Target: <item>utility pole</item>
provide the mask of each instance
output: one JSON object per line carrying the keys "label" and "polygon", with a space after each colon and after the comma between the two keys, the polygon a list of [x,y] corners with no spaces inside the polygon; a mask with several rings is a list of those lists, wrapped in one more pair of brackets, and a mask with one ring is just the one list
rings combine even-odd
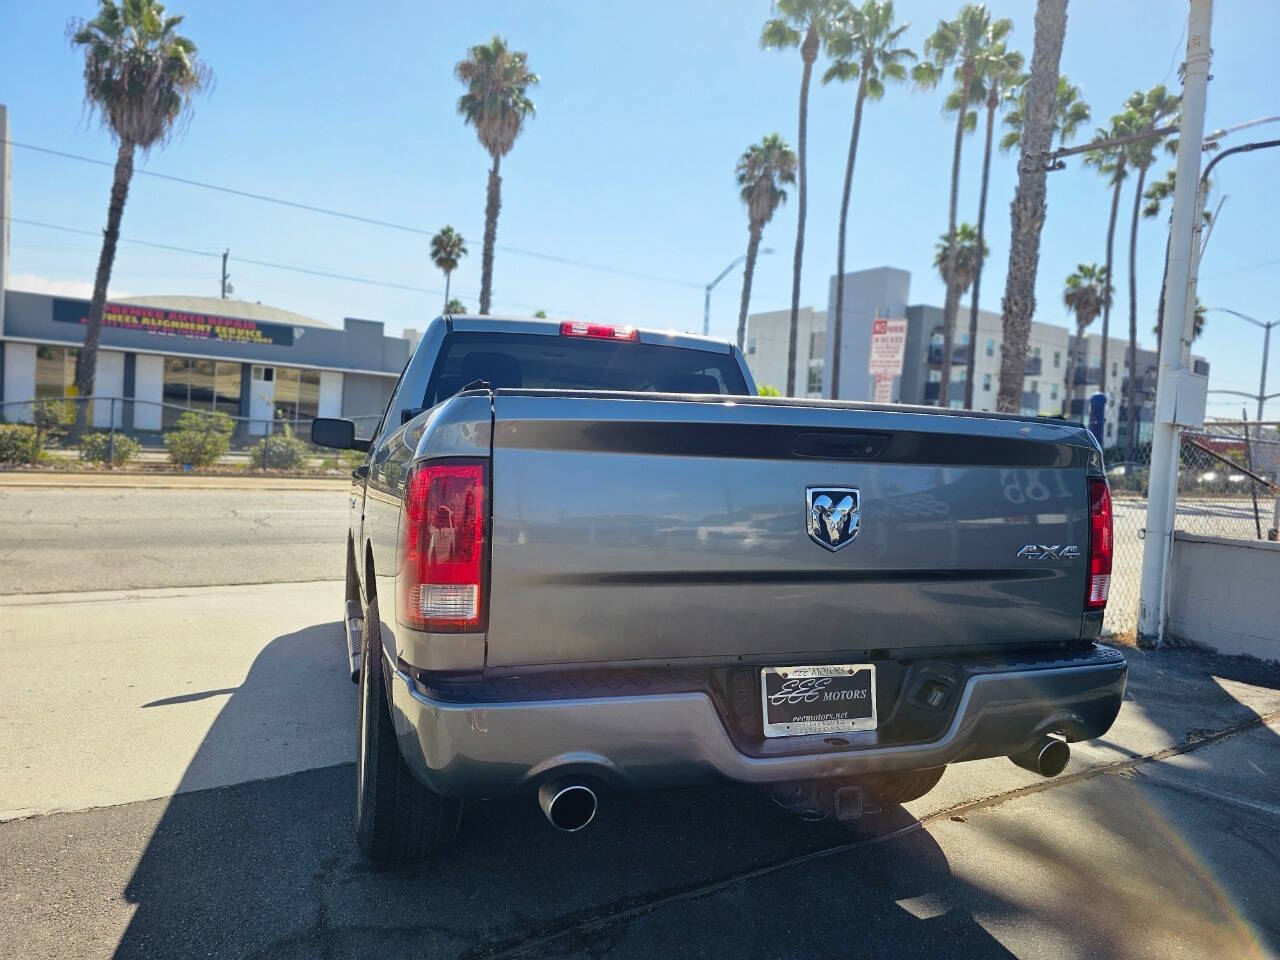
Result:
{"label": "utility pole", "polygon": [[1160,345],[1158,379],[1138,617],[1137,635],[1140,645],[1158,645],[1163,639],[1166,614],[1166,587],[1175,516],[1179,447],[1176,399],[1187,369],[1194,320],[1193,265],[1201,199],[1200,163],[1211,52],[1210,43],[1212,0],[1190,0],[1182,103],[1166,283],[1167,295],[1162,323],[1165,334]]}
{"label": "utility pole", "polygon": [[227,265],[229,254],[229,249],[225,249],[221,259],[221,299],[227,299],[230,292],[234,291],[229,281],[229,275],[227,269]]}

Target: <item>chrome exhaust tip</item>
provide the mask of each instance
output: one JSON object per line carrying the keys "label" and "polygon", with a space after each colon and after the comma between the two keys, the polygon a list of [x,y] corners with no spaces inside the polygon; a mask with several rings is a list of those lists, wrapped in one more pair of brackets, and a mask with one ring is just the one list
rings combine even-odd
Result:
{"label": "chrome exhaust tip", "polygon": [[538,802],[544,814],[553,827],[565,832],[575,832],[584,828],[594,819],[598,806],[597,796],[592,789],[580,783],[563,780],[544,783],[538,790]]}
{"label": "chrome exhaust tip", "polygon": [[1038,743],[1026,751],[1008,757],[1015,765],[1046,778],[1057,776],[1065,769],[1070,758],[1070,747],[1064,740],[1046,735]]}

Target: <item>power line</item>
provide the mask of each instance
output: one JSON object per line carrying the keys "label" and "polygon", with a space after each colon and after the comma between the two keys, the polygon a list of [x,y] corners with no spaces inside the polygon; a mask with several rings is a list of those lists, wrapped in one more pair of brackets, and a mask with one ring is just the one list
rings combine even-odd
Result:
{"label": "power line", "polygon": [[[428,237],[434,236],[435,231],[395,222],[287,199],[144,169],[135,169],[135,174],[200,188],[304,211]],[[704,285],[696,282],[596,263],[548,253],[495,244],[495,249],[512,254],[645,281],[701,290]],[[45,154],[113,169],[114,162],[6,139],[8,145]]]}

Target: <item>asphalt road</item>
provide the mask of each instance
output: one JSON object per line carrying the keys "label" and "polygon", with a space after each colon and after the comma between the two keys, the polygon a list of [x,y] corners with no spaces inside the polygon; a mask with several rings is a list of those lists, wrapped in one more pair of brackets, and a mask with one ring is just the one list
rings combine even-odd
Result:
{"label": "asphalt road", "polygon": [[[1076,746],[1066,776],[1045,782],[1001,759],[953,766],[930,796],[847,824],[801,822],[748,787],[605,796],[597,822],[578,835],[556,834],[528,798],[470,803],[456,851],[421,867],[377,871],[362,861],[351,837],[355,691],[343,674],[338,581],[291,582],[294,556],[342,542],[343,494],[216,495],[189,523],[161,491],[136,491],[89,540],[109,564],[129,562],[142,552],[198,546],[182,571],[194,584],[251,579],[231,556],[260,541],[278,560],[252,569],[275,584],[166,586],[161,568],[141,568],[127,589],[88,593],[57,579],[63,592],[0,597],[0,825],[0,954],[7,958],[98,957],[556,957],[1147,957],[1264,958],[1280,953],[1280,669],[1183,651],[1131,654],[1131,687],[1120,718],[1104,740]],[[68,519],[103,512],[103,497],[43,490],[28,525],[64,546],[51,575],[67,578],[76,566],[74,539],[62,530]],[[152,540],[115,540],[116,528],[152,523]],[[231,516],[238,533],[199,534],[213,516]],[[39,550],[29,543],[13,554],[20,560]]]}
{"label": "asphalt road", "polygon": [[343,549],[348,500],[344,490],[309,491],[257,489],[152,489],[0,488],[0,595],[336,579],[343,577]]}

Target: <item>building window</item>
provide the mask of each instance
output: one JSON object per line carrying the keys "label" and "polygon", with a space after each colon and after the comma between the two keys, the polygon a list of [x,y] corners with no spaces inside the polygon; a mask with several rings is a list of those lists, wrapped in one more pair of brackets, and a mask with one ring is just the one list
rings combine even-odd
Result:
{"label": "building window", "polygon": [[995,343],[994,339],[987,339],[985,347],[985,355],[988,357],[993,357],[995,352]]}
{"label": "building window", "polygon": [[240,415],[241,365],[237,363],[174,357],[165,357],[163,372],[163,400],[162,427],[168,429],[176,426],[177,420],[185,410],[219,411],[235,417]]}
{"label": "building window", "polygon": [[1041,355],[1041,348],[1037,346],[1032,349],[1032,356],[1039,358]]}
{"label": "building window", "polygon": [[1054,353],[1053,366],[1056,370],[1060,368],[1061,360],[1061,351],[1055,351]]}
{"label": "building window", "polygon": [[1117,362],[1113,361],[1111,367],[1111,377],[1115,378],[1118,374],[1118,367]]}
{"label": "building window", "polygon": [[940,370],[930,370],[928,374],[928,382],[933,383],[940,383],[941,378],[941,374]]}
{"label": "building window", "polygon": [[76,359],[79,350],[72,348],[39,345],[36,349],[35,394],[36,399],[63,397],[67,395],[67,389],[73,384]]}
{"label": "building window", "polygon": [[1034,380],[1030,384],[1030,392],[1039,394],[1039,386],[1038,381]]}
{"label": "building window", "polygon": [[1051,388],[1050,395],[1051,400],[1058,400],[1058,387],[1055,383]]}
{"label": "building window", "polygon": [[756,352],[756,338],[752,337],[748,338],[747,349],[747,355],[754,355]]}
{"label": "building window", "polygon": [[320,374],[316,371],[284,367],[277,367],[275,377],[274,406],[276,418],[286,420],[308,420],[318,415],[318,406]]}
{"label": "building window", "polygon": [[809,355],[810,359],[822,358],[825,354],[825,331],[820,330],[811,332],[809,343]]}
{"label": "building window", "polygon": [[811,365],[808,370],[807,389],[808,393],[820,394],[823,388],[822,367],[817,365]]}
{"label": "building window", "polygon": [[990,392],[992,385],[992,374],[983,374],[983,392]]}

